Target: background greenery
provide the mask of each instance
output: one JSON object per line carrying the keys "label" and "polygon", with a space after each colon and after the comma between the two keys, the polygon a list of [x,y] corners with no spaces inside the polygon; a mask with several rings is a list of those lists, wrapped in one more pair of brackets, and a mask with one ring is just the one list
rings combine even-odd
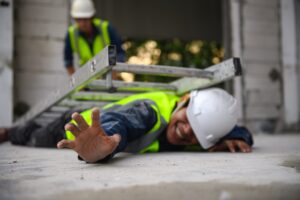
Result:
{"label": "background greenery", "polygon": [[[127,63],[134,64],[157,65],[179,66],[184,67],[198,68],[202,69],[207,67],[211,65],[219,63],[223,59],[224,55],[224,50],[221,46],[214,41],[204,41],[200,40],[186,41],[178,39],[164,40],[154,40],[132,39],[128,38],[130,39],[126,39],[123,46],[126,52]],[[134,80],[141,81],[149,81],[168,82],[175,79],[173,78],[159,77],[155,76],[143,75],[136,75]]]}

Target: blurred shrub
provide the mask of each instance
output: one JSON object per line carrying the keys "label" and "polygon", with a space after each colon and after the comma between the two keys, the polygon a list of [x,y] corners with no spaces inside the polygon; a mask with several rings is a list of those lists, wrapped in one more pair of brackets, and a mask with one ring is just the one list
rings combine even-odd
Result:
{"label": "blurred shrub", "polygon": [[[123,45],[126,52],[127,62],[131,64],[153,65],[157,65],[178,66],[185,67],[198,68],[202,69],[214,64],[216,64],[223,60],[224,53],[224,49],[220,45],[213,41],[201,41],[203,40],[184,41],[179,39],[165,40],[153,40],[131,39],[126,39]],[[155,76],[145,75],[136,75],[134,80],[143,81],[149,81],[168,82],[175,79],[173,78],[159,77]]]}

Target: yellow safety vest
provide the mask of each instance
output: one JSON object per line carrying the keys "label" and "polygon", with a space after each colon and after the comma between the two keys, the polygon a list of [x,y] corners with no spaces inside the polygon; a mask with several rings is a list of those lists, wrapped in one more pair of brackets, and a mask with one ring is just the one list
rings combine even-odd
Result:
{"label": "yellow safety vest", "polygon": [[[150,92],[148,93],[143,93],[130,96],[123,99],[117,102],[106,105],[103,109],[104,111],[109,109],[113,110],[116,107],[128,104],[135,101],[140,100],[146,100],[150,102],[151,107],[155,110],[157,117],[157,121],[150,131],[142,137],[128,144],[125,151],[130,152],[134,152],[134,153],[138,152],[142,153],[149,152],[157,152],[159,149],[159,143],[157,137],[166,127],[170,120],[172,112],[176,104],[180,98],[173,93],[157,92]],[[92,110],[90,109],[80,113],[90,126],[92,121],[91,118],[91,114]],[[75,138],[70,131],[66,131],[66,135],[67,139],[72,140],[76,139]],[[73,120],[70,122],[75,123],[75,121]]]}
{"label": "yellow safety vest", "polygon": [[79,29],[77,25],[75,24],[69,27],[68,31],[71,45],[71,47],[73,54],[76,53],[79,57],[79,62],[80,66],[84,65],[84,64],[102,50],[106,45],[110,44],[111,40],[110,39],[108,30],[109,22],[104,20],[97,19],[93,19],[92,24],[96,27],[97,27],[100,34],[96,35],[94,40],[93,43],[93,49],[90,49],[88,42],[79,34]]}

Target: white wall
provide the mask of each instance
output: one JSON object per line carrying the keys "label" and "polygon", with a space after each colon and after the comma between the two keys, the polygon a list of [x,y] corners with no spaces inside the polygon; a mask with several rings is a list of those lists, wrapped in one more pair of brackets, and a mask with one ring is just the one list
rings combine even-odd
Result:
{"label": "white wall", "polygon": [[61,80],[67,77],[63,64],[63,50],[64,38],[68,25],[69,2],[64,0],[15,0],[15,29],[15,57],[15,102],[25,102],[32,106],[57,86]]}

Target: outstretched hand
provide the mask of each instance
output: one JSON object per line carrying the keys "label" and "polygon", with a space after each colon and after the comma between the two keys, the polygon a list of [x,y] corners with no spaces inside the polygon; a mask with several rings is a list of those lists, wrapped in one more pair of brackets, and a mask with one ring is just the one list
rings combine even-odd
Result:
{"label": "outstretched hand", "polygon": [[75,137],[75,141],[67,140],[62,140],[57,143],[57,147],[61,149],[62,148],[68,148],[72,149],[77,152],[80,157],[87,162],[96,162],[104,158],[115,150],[119,143],[121,139],[120,134],[115,134],[112,136],[107,136],[103,130],[101,126],[100,119],[100,112],[98,108],[94,108],[91,115],[92,119],[92,124],[93,125],[89,126],[82,116],[78,113],[73,113],[71,118],[76,121],[77,125],[73,124],[74,123],[69,123],[65,125],[65,129],[71,132]]}
{"label": "outstretched hand", "polygon": [[209,152],[224,151],[229,151],[233,153],[239,151],[244,153],[248,153],[251,152],[251,148],[247,143],[242,140],[238,140],[236,139],[234,140],[225,140],[222,142],[212,147],[208,150]]}

